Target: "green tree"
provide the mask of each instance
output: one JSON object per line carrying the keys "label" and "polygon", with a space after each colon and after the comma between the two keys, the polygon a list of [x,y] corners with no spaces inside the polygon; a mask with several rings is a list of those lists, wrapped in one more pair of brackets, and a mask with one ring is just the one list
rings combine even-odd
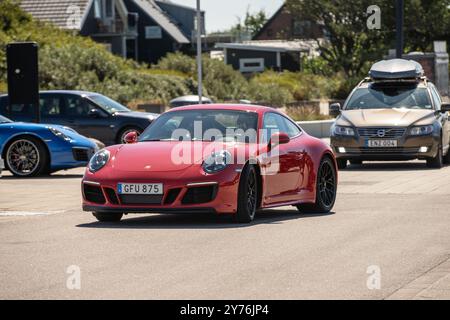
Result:
{"label": "green tree", "polygon": [[432,50],[433,41],[440,40],[447,40],[450,46],[450,0],[409,0],[405,2],[405,49],[409,51],[428,51]]}
{"label": "green tree", "polygon": [[[295,15],[302,19],[316,21],[323,24],[328,40],[327,42],[318,42],[322,58],[336,71],[343,70],[347,76],[353,76],[362,74],[367,69],[368,63],[382,57],[389,47],[391,41],[386,41],[392,31],[385,25],[392,25],[392,21],[389,21],[389,15],[383,14],[383,12],[392,12],[393,8],[393,1],[388,0],[287,0],[288,9]],[[382,27],[378,30],[369,30],[367,26],[367,8],[371,5],[378,5],[382,12]]]}
{"label": "green tree", "polygon": [[[347,76],[359,76],[365,73],[370,64],[376,60],[380,59],[386,54],[388,49],[395,47],[395,0],[287,0],[288,9],[300,18],[308,19],[323,23],[329,42],[319,44],[322,57],[336,71],[343,70]],[[420,50],[425,51],[432,49],[433,40],[450,40],[450,14],[449,10],[450,0],[406,0],[405,5],[405,19],[404,26],[405,52]],[[372,5],[377,5],[381,10],[381,30],[371,29],[367,28],[367,8]]]}

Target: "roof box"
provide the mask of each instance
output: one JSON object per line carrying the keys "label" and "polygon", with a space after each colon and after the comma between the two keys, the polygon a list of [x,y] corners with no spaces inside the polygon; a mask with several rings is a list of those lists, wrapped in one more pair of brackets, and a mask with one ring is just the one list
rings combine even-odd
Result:
{"label": "roof box", "polygon": [[402,80],[419,79],[424,75],[424,71],[421,65],[417,62],[412,60],[396,59],[390,60],[385,60],[378,62],[374,64],[369,72],[369,76],[375,81],[380,80],[385,80],[389,81],[398,80]]}

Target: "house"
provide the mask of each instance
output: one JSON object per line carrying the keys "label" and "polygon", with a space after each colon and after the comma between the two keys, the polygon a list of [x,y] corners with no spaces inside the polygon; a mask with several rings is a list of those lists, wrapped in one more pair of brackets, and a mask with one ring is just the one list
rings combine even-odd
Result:
{"label": "house", "polygon": [[[40,0],[22,0],[20,6],[35,18],[52,23],[61,28],[75,31],[84,36],[89,36],[94,40],[105,45],[111,52],[126,58],[148,63],[155,63],[169,52],[180,50],[186,52],[192,51],[195,44],[196,10],[185,6],[176,4],[168,0]],[[202,12],[202,29],[204,32],[204,12]]]}
{"label": "house", "polygon": [[[190,53],[195,52],[196,36],[196,9],[177,4],[170,1],[138,0],[124,0],[128,10],[131,12],[135,12],[139,15],[137,45],[137,60],[148,63],[155,63],[169,52],[181,51],[185,53]],[[205,13],[201,11],[202,19],[202,34],[206,33],[204,22]]]}
{"label": "house", "polygon": [[253,38],[253,40],[233,43],[217,43],[216,48],[223,50],[224,61],[235,69],[239,70],[243,73],[250,73],[261,72],[267,69],[279,71],[287,70],[290,71],[302,71],[302,57],[314,57],[319,55],[319,44],[324,41],[325,33],[323,27],[318,23],[302,19],[294,15],[290,12],[284,3]]}
{"label": "house", "polygon": [[325,37],[324,27],[319,23],[303,19],[291,13],[284,3],[277,12],[269,19],[258,33],[254,35],[253,40],[283,40],[288,41],[300,39],[319,39]]}
{"label": "house", "polygon": [[223,49],[224,63],[231,65],[234,69],[244,73],[249,73],[262,72],[267,69],[272,69],[278,71],[288,70],[289,71],[301,71],[301,66],[302,56],[314,56],[318,54],[317,47],[317,42],[313,40],[295,41],[273,40],[275,41],[248,41],[241,43],[218,43],[215,48]]}

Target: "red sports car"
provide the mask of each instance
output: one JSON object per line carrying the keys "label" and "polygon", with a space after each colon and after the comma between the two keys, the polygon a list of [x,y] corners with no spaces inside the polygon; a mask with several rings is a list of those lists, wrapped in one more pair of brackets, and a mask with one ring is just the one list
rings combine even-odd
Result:
{"label": "red sports car", "polygon": [[206,105],[181,107],[162,114],[139,137],[133,132],[126,136],[127,144],[111,146],[96,153],[91,160],[82,181],[83,210],[92,212],[99,221],[120,221],[125,213],[162,213],[207,212],[232,215],[238,223],[247,223],[253,220],[258,209],[294,205],[301,212],[329,212],[335,204],[337,185],[337,168],[334,155],[330,147],[320,140],[310,136],[288,117],[272,108],[248,105]]}

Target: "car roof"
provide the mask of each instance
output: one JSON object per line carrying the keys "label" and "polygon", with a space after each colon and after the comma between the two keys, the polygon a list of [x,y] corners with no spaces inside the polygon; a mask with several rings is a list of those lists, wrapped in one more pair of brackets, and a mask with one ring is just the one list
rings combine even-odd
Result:
{"label": "car roof", "polygon": [[192,105],[175,108],[168,111],[169,112],[181,111],[194,110],[199,110],[203,109],[208,110],[215,110],[213,109],[222,110],[229,110],[250,112],[263,113],[268,111],[279,112],[275,109],[270,107],[264,106],[255,105],[247,104],[206,104],[200,105]]}
{"label": "car roof", "polygon": [[[84,96],[101,95],[101,94],[93,92],[77,90],[45,90],[43,91],[39,91],[39,94],[71,94]],[[2,94],[0,97],[4,97],[9,95],[8,94]]]}

